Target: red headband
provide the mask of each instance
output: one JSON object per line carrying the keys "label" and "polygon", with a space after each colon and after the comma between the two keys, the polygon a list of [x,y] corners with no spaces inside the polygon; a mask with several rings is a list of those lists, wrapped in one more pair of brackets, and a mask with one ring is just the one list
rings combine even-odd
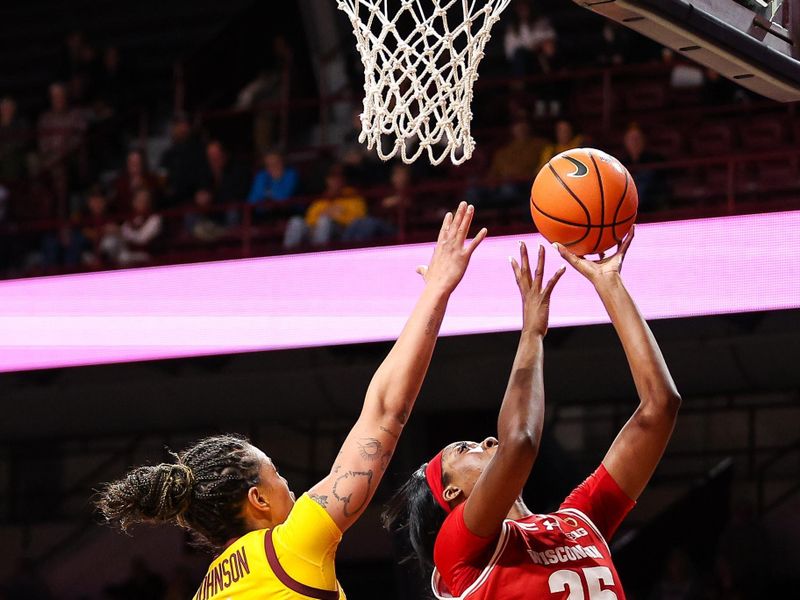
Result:
{"label": "red headband", "polygon": [[430,460],[425,470],[425,474],[427,482],[435,499],[445,512],[449,514],[452,510],[444,498],[442,482],[442,458],[443,450]]}

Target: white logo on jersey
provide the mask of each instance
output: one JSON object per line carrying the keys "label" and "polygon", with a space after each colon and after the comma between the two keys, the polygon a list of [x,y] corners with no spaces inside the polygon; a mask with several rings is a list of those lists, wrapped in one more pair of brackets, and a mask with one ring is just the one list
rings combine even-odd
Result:
{"label": "white logo on jersey", "polygon": [[562,546],[540,552],[528,549],[528,553],[534,563],[542,565],[553,564],[575,561],[587,558],[603,559],[603,556],[594,545],[587,546],[575,545],[573,546]]}

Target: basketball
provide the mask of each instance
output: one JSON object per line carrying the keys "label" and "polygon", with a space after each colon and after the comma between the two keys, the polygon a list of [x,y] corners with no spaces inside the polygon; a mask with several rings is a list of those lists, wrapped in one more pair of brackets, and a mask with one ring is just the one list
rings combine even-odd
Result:
{"label": "basketball", "polygon": [[622,241],[637,217],[638,195],[634,182],[627,169],[614,157],[600,150],[588,148],[579,148],[565,151],[551,159],[540,171],[532,186],[530,202],[531,213],[537,229],[548,241],[561,243],[574,253],[581,256],[603,252]]}

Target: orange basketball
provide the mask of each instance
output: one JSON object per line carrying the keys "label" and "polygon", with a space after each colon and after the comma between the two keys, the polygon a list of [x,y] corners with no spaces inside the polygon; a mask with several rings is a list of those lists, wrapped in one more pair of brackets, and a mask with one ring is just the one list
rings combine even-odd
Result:
{"label": "orange basketball", "polygon": [[550,242],[559,242],[578,255],[594,254],[602,252],[621,242],[635,221],[637,215],[638,195],[634,182],[628,171],[617,159],[602,151],[589,148],[580,148],[565,151],[551,159],[541,170],[533,183],[530,200],[532,217],[539,232]]}

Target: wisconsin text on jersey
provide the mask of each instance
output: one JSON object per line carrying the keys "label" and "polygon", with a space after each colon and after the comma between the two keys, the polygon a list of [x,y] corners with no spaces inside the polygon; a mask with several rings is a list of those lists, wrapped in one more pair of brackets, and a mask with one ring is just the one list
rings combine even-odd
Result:
{"label": "wisconsin text on jersey", "polygon": [[593,545],[588,546],[574,545],[572,546],[561,546],[540,552],[529,549],[528,552],[534,564],[546,565],[580,560],[590,557],[591,558],[602,559],[603,557],[597,547]]}
{"label": "wisconsin text on jersey", "polygon": [[250,574],[250,570],[244,546],[243,546],[221,561],[220,564],[209,570],[204,579],[197,594],[197,600],[204,600],[213,596],[219,592],[227,588],[244,577]]}

